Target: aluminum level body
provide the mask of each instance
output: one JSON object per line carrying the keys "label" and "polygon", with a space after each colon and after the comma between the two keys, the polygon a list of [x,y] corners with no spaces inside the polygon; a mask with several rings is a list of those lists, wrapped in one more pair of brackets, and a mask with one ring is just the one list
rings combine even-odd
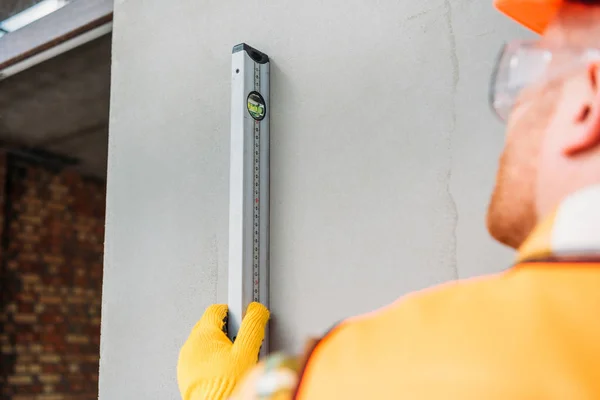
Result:
{"label": "aluminum level body", "polygon": [[[234,46],[232,57],[231,137],[230,172],[229,248],[228,289],[228,334],[230,338],[235,339],[248,304],[256,300],[269,308],[269,125],[270,113],[269,90],[269,61],[266,55],[244,44]],[[260,353],[264,355],[268,350],[268,333]]]}

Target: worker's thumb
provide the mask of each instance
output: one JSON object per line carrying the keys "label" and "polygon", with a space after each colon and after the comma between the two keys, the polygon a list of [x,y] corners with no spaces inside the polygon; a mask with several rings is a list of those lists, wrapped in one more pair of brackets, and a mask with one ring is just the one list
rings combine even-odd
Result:
{"label": "worker's thumb", "polygon": [[260,349],[265,336],[265,330],[270,314],[266,307],[259,303],[253,302],[248,307],[242,322],[237,336],[234,343],[233,350],[242,358],[248,358],[257,361]]}
{"label": "worker's thumb", "polygon": [[222,332],[224,326],[226,322],[226,318],[228,313],[228,306],[224,304],[216,304],[208,307],[205,311],[201,318],[197,323],[192,330],[192,333],[199,333],[200,331],[204,333],[214,334],[216,332]]}

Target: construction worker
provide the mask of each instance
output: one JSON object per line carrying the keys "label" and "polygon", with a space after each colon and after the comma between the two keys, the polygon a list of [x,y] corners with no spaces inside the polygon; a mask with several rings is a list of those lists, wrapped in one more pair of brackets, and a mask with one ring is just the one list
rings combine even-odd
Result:
{"label": "construction worker", "polygon": [[342,322],[321,338],[302,362],[279,355],[270,356],[253,369],[269,315],[267,309],[255,303],[250,306],[237,339],[233,345],[221,331],[228,307],[219,305],[209,307],[182,348],[178,366],[178,379],[183,399],[393,399],[600,399],[600,0],[496,0],[497,9],[542,35],[539,40],[515,42],[504,47],[493,76],[491,95],[493,108],[507,124],[506,142],[488,215],[488,229],[495,239],[518,250],[516,265],[504,273],[476,279],[454,282],[404,297],[386,308]]}

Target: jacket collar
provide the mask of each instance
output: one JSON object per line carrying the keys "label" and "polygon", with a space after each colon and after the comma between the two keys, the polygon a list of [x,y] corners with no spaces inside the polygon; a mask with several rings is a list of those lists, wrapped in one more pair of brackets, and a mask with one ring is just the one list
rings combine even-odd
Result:
{"label": "jacket collar", "polygon": [[517,261],[522,262],[555,259],[569,259],[600,260],[600,185],[594,185],[577,192],[565,199],[556,210],[539,224],[519,249]]}

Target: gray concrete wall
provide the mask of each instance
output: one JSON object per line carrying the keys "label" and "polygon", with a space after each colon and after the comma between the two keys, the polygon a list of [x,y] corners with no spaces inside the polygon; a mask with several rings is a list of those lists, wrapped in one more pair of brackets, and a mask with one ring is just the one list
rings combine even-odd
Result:
{"label": "gray concrete wall", "polygon": [[272,264],[273,343],[277,348],[298,352],[307,336],[321,333],[339,319],[384,305],[405,293],[445,281],[501,270],[510,264],[512,254],[490,240],[484,228],[484,215],[503,138],[503,128],[488,109],[487,88],[493,61],[502,41],[527,34],[492,10],[491,1],[366,1],[362,0],[301,1],[137,1],[116,0],[115,17],[100,381],[100,399],[178,399],[175,369],[179,347],[207,304],[226,301],[227,255],[230,49],[243,40],[272,56]]}

